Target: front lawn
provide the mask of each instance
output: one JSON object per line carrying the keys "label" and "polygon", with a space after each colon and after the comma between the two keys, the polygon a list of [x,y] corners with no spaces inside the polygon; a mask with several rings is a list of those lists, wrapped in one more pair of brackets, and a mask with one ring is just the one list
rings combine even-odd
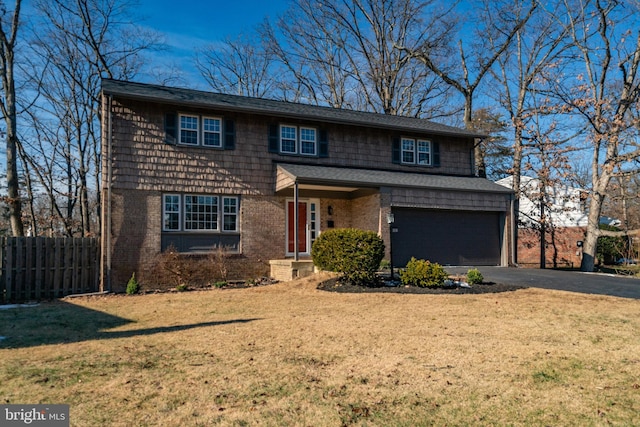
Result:
{"label": "front lawn", "polygon": [[306,279],[260,287],[127,296],[123,295],[67,299],[28,308],[0,310],[0,390],[2,403],[69,403],[72,426],[111,426],[286,425],[315,426],[365,425],[388,426],[444,425],[640,425],[640,301],[536,289],[522,289],[504,293],[433,295],[377,293],[348,294],[316,290],[321,275]]}

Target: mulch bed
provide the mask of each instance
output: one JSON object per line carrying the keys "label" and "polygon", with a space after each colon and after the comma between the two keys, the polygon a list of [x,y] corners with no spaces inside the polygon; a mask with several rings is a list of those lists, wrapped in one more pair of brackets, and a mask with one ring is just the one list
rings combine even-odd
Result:
{"label": "mulch bed", "polygon": [[333,278],[319,284],[317,288],[324,291],[344,293],[388,293],[411,294],[478,294],[508,292],[527,288],[523,286],[511,285],[490,282],[472,285],[470,288],[458,287],[446,287],[424,288],[413,286],[405,286],[401,284],[394,286],[387,286],[383,284],[378,284],[374,286],[360,286],[343,283],[337,278]]}

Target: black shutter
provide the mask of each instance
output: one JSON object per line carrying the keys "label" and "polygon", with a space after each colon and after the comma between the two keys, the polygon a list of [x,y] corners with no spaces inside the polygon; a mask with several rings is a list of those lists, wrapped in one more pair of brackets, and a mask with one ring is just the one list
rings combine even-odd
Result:
{"label": "black shutter", "polygon": [[394,138],[392,142],[392,162],[397,164],[401,163],[401,159],[400,138]]}
{"label": "black shutter", "polygon": [[177,134],[178,130],[177,121],[177,113],[165,113],[165,120],[164,124],[165,130],[165,142],[169,144],[177,144]]}
{"label": "black shutter", "polygon": [[319,133],[319,150],[318,148],[319,157],[324,158],[329,157],[328,140],[328,134],[326,130],[320,130]]}
{"label": "black shutter", "polygon": [[230,120],[225,120],[224,127],[224,149],[229,150],[235,150],[235,125],[234,121],[229,119]]}
{"label": "black shutter", "polygon": [[268,145],[268,151],[272,153],[279,153],[279,128],[278,124],[269,124]]}
{"label": "black shutter", "polygon": [[432,163],[434,167],[440,167],[440,146],[438,142],[432,142],[433,158],[433,159]]}

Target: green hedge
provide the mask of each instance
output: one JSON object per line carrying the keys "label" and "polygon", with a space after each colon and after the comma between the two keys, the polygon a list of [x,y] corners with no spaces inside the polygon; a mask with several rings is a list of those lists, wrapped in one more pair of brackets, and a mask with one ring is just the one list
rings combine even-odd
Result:
{"label": "green hedge", "polygon": [[350,228],[326,230],[314,241],[312,248],[312,257],[314,264],[320,269],[342,273],[342,279],[348,283],[369,286],[377,283],[377,271],[384,256],[385,246],[380,236],[376,232]]}

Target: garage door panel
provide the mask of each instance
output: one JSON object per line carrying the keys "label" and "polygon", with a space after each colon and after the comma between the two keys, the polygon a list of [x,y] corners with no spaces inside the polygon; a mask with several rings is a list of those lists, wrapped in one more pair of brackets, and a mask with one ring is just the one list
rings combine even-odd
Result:
{"label": "garage door panel", "polygon": [[395,219],[393,237],[394,263],[401,266],[405,265],[412,256],[446,265],[499,265],[501,241],[500,236],[500,213],[494,212],[481,212],[409,209],[394,209]]}

